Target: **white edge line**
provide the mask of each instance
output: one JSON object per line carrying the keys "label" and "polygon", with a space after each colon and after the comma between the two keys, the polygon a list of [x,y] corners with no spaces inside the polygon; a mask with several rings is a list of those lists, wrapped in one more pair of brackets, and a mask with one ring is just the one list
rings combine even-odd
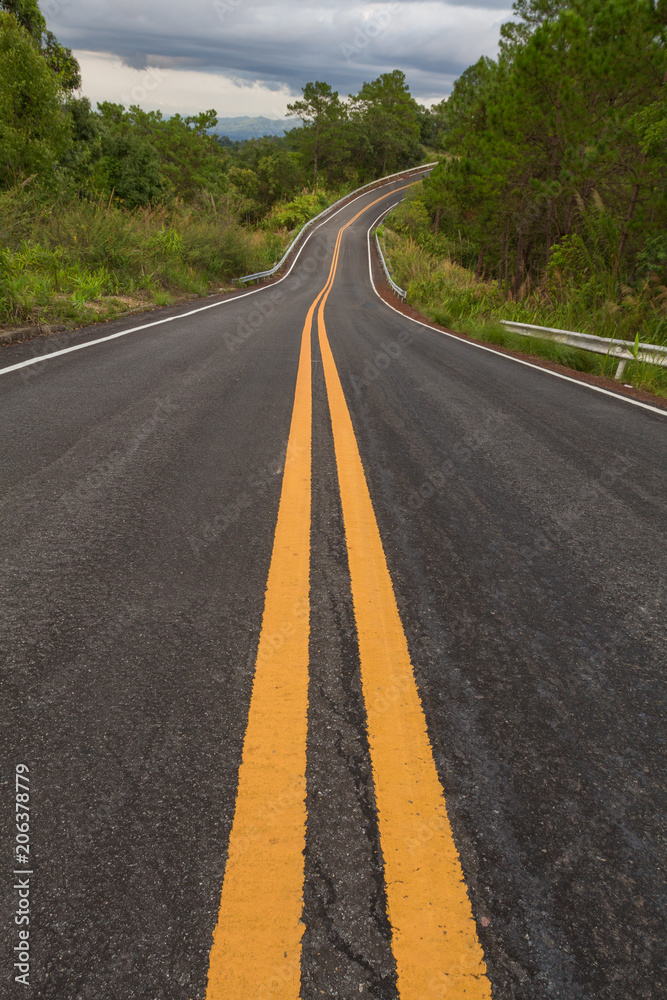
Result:
{"label": "white edge line", "polygon": [[[256,278],[269,277],[276,273],[285,262],[307,228],[314,222],[326,215],[330,210],[339,205],[346,207],[342,202],[350,204],[357,198],[352,197],[367,193],[374,189],[379,189],[383,183],[405,178],[407,174],[419,172],[437,166],[438,162],[434,162],[394,173],[378,180],[370,182],[358,188],[334,202],[333,204],[305,223],[285,252],[279,263],[269,270],[239,277],[232,280],[239,282]],[[346,202],[350,197],[352,201]]]}
{"label": "white edge line", "polygon": [[606,395],[618,400],[644,409],[667,418],[667,410],[655,407],[622,394],[610,391],[603,388],[532,363],[478,343],[463,336],[458,336],[406,315],[392,305],[383,298],[378,291],[373,278],[371,250],[371,232],[386,212],[383,212],[368,229],[367,234],[369,273],[372,286],[375,293],[382,303],[395,312],[404,319],[462,343],[490,353],[549,375]]}
{"label": "white edge line", "polygon": [[377,190],[380,185],[370,191],[364,191],[342,206],[321,222],[309,233],[295,257],[288,271],[279,280],[246,292],[241,293],[178,315],[161,319],[89,341],[23,361],[7,367],[0,370],[0,375],[8,373],[70,353],[90,347],[160,325],[181,320],[202,312],[238,301],[239,299],[263,292],[269,291],[289,277],[307,243],[319,228],[327,223],[350,205]]}

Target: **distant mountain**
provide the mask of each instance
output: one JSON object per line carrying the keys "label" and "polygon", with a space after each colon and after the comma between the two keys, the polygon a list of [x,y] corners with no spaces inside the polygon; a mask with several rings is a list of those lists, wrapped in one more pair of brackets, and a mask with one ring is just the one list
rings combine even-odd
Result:
{"label": "distant mountain", "polygon": [[271,119],[264,117],[256,117],[238,116],[240,117],[219,118],[218,123],[213,132],[220,136],[226,136],[233,140],[243,140],[261,137],[265,135],[283,135],[287,130],[297,127],[301,122],[297,119]]}

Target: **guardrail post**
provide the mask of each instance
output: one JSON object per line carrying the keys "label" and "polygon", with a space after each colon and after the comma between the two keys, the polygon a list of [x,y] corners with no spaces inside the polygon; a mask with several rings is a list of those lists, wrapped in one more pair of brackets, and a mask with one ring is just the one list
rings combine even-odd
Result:
{"label": "guardrail post", "polygon": [[502,325],[522,335],[535,337],[558,342],[583,350],[602,355],[618,362],[614,377],[617,381],[623,377],[627,362],[636,360],[667,368],[667,345],[660,345],[607,338],[595,335],[544,327],[511,321],[501,320]]}

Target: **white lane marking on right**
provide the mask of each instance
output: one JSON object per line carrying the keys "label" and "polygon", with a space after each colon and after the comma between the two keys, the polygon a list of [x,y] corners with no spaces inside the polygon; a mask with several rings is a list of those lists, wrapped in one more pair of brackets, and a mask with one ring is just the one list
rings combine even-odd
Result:
{"label": "white lane marking on right", "polygon": [[491,347],[479,344],[473,341],[442,330],[426,322],[419,321],[401,312],[388,302],[379,294],[374,281],[372,270],[371,241],[371,232],[386,212],[382,212],[367,231],[369,272],[371,283],[375,293],[382,303],[395,312],[403,319],[462,343],[498,356],[555,377],[609,396],[616,400],[622,401],[661,415],[667,418],[667,410],[661,409],[631,398],[551,370],[497,350]]}

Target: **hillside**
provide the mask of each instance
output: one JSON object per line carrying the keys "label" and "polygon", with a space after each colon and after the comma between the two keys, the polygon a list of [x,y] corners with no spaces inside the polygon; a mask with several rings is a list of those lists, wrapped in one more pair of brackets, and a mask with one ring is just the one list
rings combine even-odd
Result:
{"label": "hillside", "polygon": [[239,141],[271,135],[283,135],[286,131],[299,125],[299,121],[294,119],[271,119],[261,116],[256,117],[242,116],[218,118],[217,126],[211,131],[215,134]]}

